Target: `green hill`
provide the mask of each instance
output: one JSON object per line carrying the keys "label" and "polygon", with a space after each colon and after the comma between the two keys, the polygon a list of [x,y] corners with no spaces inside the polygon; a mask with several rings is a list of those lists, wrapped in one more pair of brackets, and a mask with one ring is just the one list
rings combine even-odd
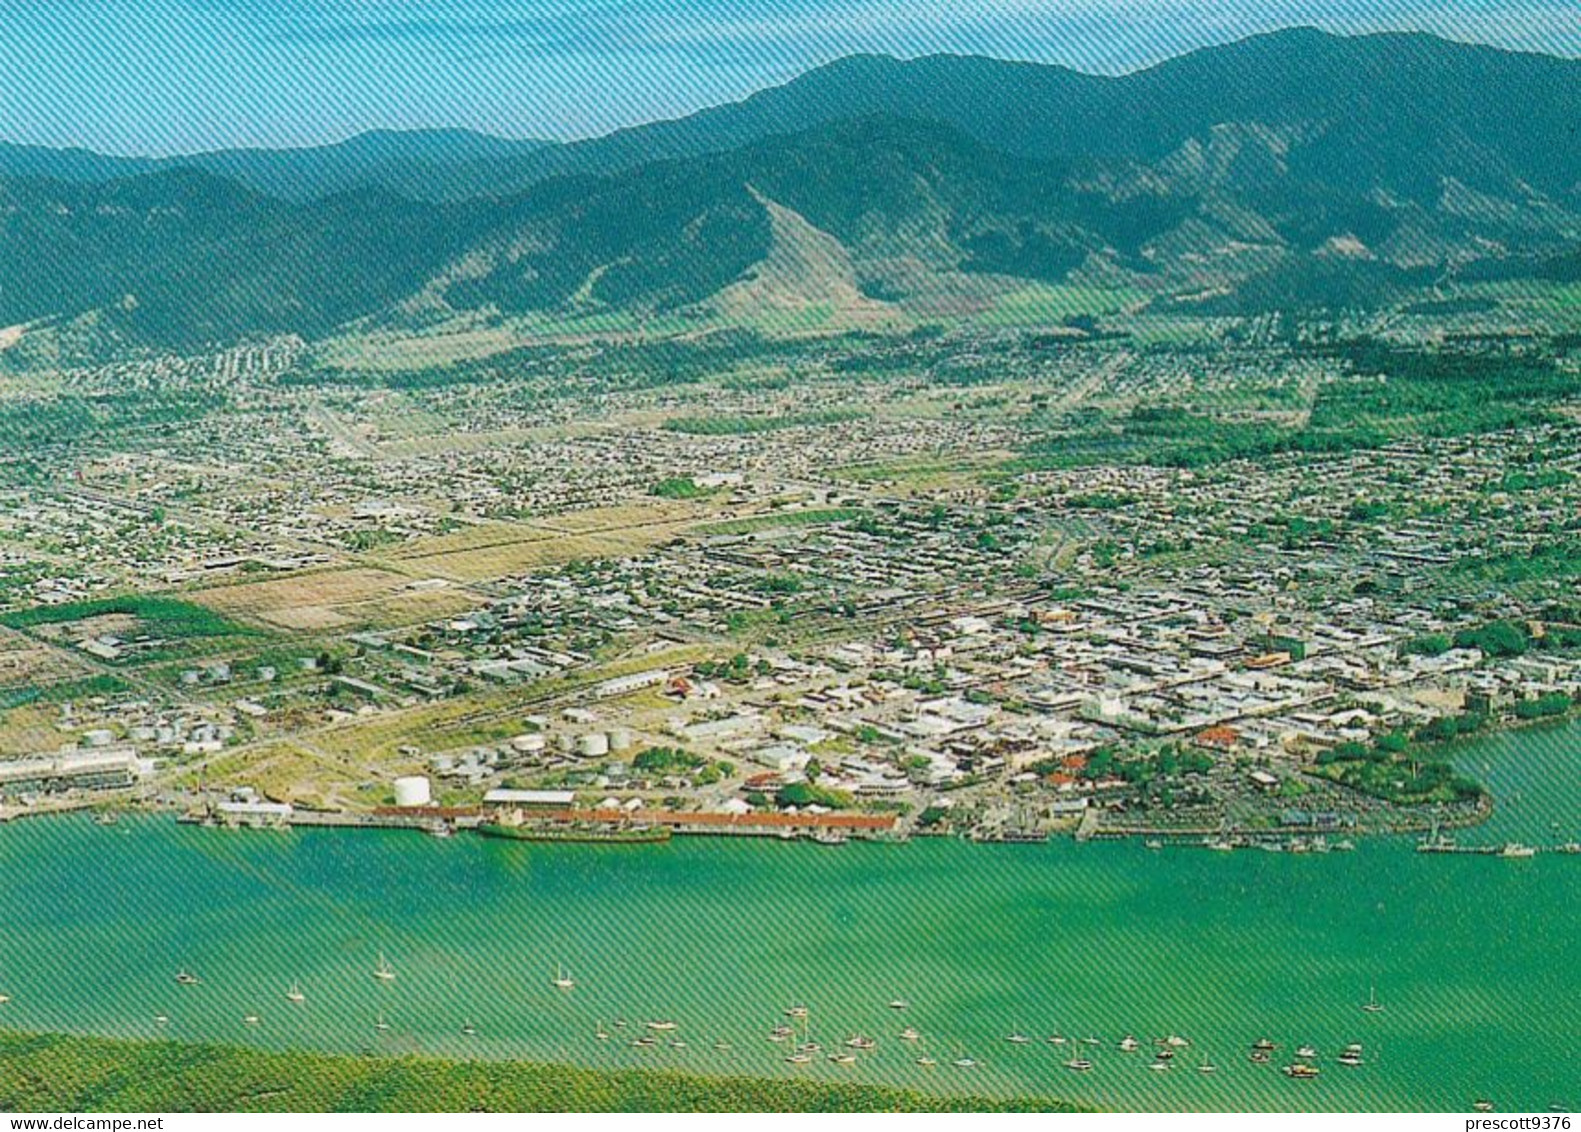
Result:
{"label": "green hill", "polygon": [[[61,177],[5,177],[7,152],[0,153],[0,326],[91,323],[95,349],[141,345],[186,347],[266,334],[319,335],[360,320],[419,326],[460,312],[638,316],[675,310],[734,321],[815,311],[848,324],[880,323],[896,310],[927,317],[977,314],[1030,287],[1107,288],[1136,302],[1215,313],[1362,308],[1419,297],[1439,279],[1566,278],[1581,240],[1581,62],[1405,35],[1338,37],[1302,28],[1203,50],[1118,79],[972,57],[848,58],[731,105],[565,147],[505,142],[455,131],[365,135],[323,150],[231,151],[104,181],[119,167],[79,151],[60,153]],[[36,174],[50,164],[32,150],[23,165]]]}

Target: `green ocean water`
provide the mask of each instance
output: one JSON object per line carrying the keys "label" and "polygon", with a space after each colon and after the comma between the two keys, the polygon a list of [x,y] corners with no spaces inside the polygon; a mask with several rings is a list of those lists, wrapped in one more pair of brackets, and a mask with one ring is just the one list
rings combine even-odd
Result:
{"label": "green ocean water", "polygon": [[[984,847],[951,840],[836,847],[774,841],[681,839],[659,846],[552,845],[353,831],[219,832],[148,817],[105,828],[76,816],[0,825],[0,993],[0,1027],[354,1052],[374,1050],[760,1075],[803,1074],[968,1093],[1034,1092],[1127,1109],[1464,1109],[1481,1096],[1510,1111],[1581,1105],[1581,857],[1546,854],[1530,860],[1417,855],[1408,840],[1364,841],[1355,852],[1314,855],[1145,849],[1139,842]],[[1492,822],[1462,840],[1547,843],[1581,837],[1581,724],[1498,736],[1465,749],[1461,757],[1501,798]],[[765,1036],[793,1002],[809,1006],[811,1034],[830,1050],[858,1031],[879,1041],[856,1065],[790,1065]],[[1194,1041],[1170,1072],[1148,1071],[1149,1055],[1114,1049],[1128,1032],[1144,1042],[1173,1032]],[[1063,1068],[1072,1050],[1045,1042],[1054,1033],[1102,1038],[1087,1075]],[[674,1019],[687,1048],[632,1048],[645,1020]],[[1305,1042],[1324,1054],[1320,1079],[1291,1082],[1278,1069]],[[1268,1066],[1249,1062],[1248,1045],[1266,1035],[1282,1047]],[[1367,1065],[1345,1069],[1332,1059],[1346,1042],[1363,1042]],[[399,975],[389,984],[371,978],[381,950]],[[559,964],[578,981],[569,993],[549,985]],[[921,1049],[896,1038],[907,1024],[924,1033]],[[202,975],[201,987],[175,985],[181,967]],[[1385,1011],[1361,1011],[1373,984]],[[308,998],[298,1006],[284,997],[294,980]],[[1204,1056],[1219,1067],[1211,1077],[1195,1069]]]}

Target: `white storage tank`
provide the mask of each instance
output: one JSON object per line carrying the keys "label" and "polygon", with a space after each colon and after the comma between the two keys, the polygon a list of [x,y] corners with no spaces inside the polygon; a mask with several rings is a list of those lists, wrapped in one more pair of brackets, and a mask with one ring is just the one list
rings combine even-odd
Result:
{"label": "white storage tank", "polygon": [[611,728],[608,734],[609,750],[613,752],[623,752],[629,750],[634,745],[634,735],[630,728],[623,727]]}
{"label": "white storage tank", "polygon": [[395,779],[394,784],[395,801],[398,807],[411,808],[431,805],[431,791],[429,778],[423,776],[406,776]]}
{"label": "white storage tank", "polygon": [[511,748],[520,753],[540,753],[544,751],[546,746],[546,740],[544,734],[537,732],[529,732],[517,736],[510,740]]}
{"label": "white storage tank", "polygon": [[581,736],[578,741],[579,752],[585,757],[592,758],[598,758],[606,756],[610,749],[609,737],[604,732],[590,732]]}

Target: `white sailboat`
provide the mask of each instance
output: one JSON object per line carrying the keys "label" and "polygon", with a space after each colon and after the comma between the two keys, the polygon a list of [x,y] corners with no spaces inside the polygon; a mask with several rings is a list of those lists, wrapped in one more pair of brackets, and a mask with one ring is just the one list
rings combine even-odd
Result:
{"label": "white sailboat", "polygon": [[555,978],[551,981],[553,986],[563,990],[571,990],[576,986],[575,981],[571,978],[569,973],[557,965],[557,972]]}
{"label": "white sailboat", "polygon": [[286,999],[294,1003],[300,1004],[305,1002],[305,995],[301,990],[298,983],[294,980],[285,994]]}
{"label": "white sailboat", "polygon": [[799,1015],[792,1014],[791,1016],[800,1018],[803,1028],[803,1041],[797,1044],[785,1058],[786,1062],[797,1065],[809,1064],[812,1060],[815,1053],[821,1051],[821,1046],[811,1040],[808,1030],[809,1025],[805,1008],[802,1008]]}
{"label": "white sailboat", "polygon": [[396,978],[396,974],[390,966],[382,950],[379,954],[378,965],[373,973],[373,977],[381,981],[392,981]]}
{"label": "white sailboat", "polygon": [[1377,1000],[1375,986],[1370,988],[1369,1001],[1362,1006],[1363,1011],[1369,1013],[1379,1013],[1384,1010],[1384,1006]]}

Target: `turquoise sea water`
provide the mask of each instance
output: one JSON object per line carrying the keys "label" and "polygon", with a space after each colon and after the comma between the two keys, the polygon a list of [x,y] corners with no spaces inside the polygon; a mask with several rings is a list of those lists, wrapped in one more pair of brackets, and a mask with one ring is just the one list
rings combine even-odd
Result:
{"label": "turquoise sea water", "polygon": [[[703,1073],[804,1074],[971,1093],[1040,1092],[1113,1108],[1464,1108],[1481,1096],[1510,1111],[1581,1105],[1581,857],[1546,854],[1530,860],[1417,855],[1408,840],[1364,841],[1356,852],[1310,855],[1146,849],[1139,843],[986,846],[940,840],[844,847],[692,838],[655,846],[548,845],[382,832],[227,833],[137,817],[106,828],[74,816],[0,825],[0,991],[14,996],[0,1011],[5,1028],[233,1042],[275,1047],[572,1061],[597,1066],[659,1065]],[[1461,840],[1551,842],[1581,837],[1581,724],[1484,740],[1461,755],[1502,799],[1492,821]],[[858,1031],[879,1041],[856,1065],[790,1065],[765,1036],[793,1002],[809,1006],[811,1033],[830,1050]],[[1148,1071],[1149,1054],[1114,1049],[1128,1032],[1145,1042],[1174,1032],[1194,1041],[1168,1073]],[[1088,1075],[1063,1068],[1072,1050],[1045,1042],[1054,1033],[1102,1038]],[[673,1019],[687,1048],[631,1048],[645,1020]],[[1278,1070],[1304,1042],[1323,1054],[1318,1081],[1289,1081]],[[1266,1035],[1282,1047],[1268,1066],[1249,1063],[1248,1045]],[[1332,1059],[1347,1041],[1364,1043],[1367,1065],[1347,1070]],[[389,984],[371,978],[381,950],[399,975]],[[577,979],[573,992],[549,985],[558,964]],[[907,1024],[923,1032],[922,1049],[896,1039]],[[198,988],[174,984],[183,966],[203,977]],[[1386,1011],[1361,1012],[1373,984]],[[294,979],[308,998],[299,1006],[284,997]],[[1219,1067],[1211,1077],[1195,1070],[1204,1055]]]}

